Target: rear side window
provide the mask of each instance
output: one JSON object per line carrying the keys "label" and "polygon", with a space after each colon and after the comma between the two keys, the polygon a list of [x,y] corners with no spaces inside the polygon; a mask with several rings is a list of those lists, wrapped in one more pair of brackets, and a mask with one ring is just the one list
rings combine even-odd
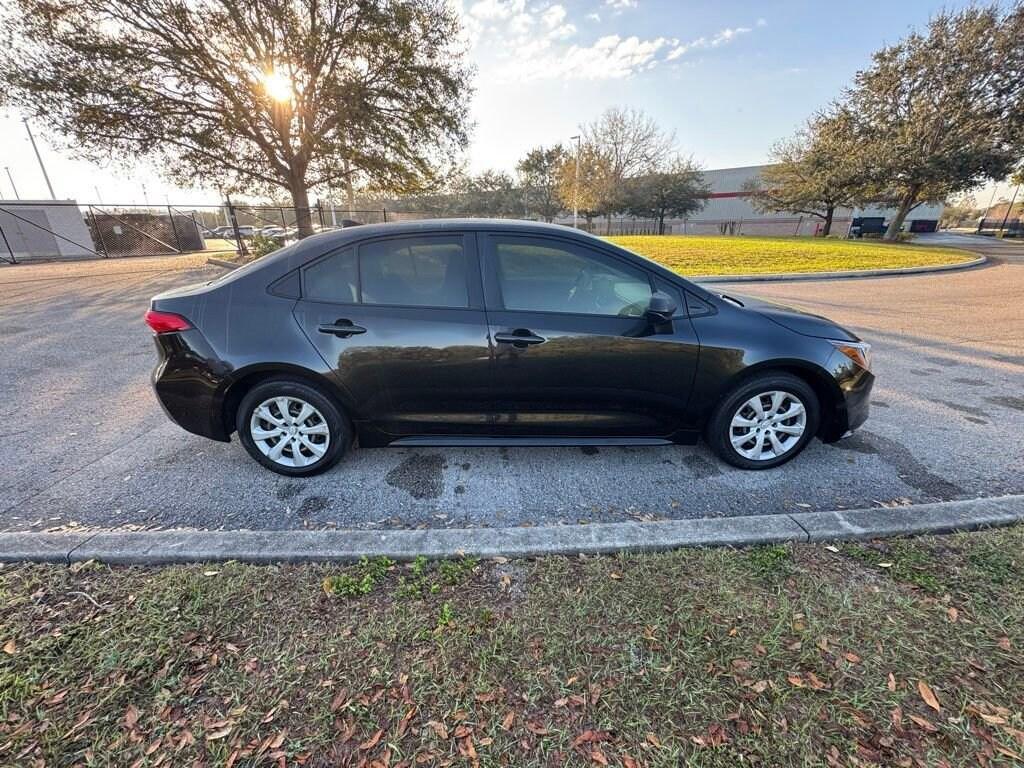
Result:
{"label": "rear side window", "polygon": [[358,270],[355,251],[352,247],[319,261],[306,269],[304,279],[304,294],[309,300],[337,303],[358,303]]}
{"label": "rear side window", "polygon": [[369,304],[456,308],[465,308],[469,306],[466,256],[461,235],[453,237],[412,237],[370,242],[359,247],[359,261],[362,303]]}

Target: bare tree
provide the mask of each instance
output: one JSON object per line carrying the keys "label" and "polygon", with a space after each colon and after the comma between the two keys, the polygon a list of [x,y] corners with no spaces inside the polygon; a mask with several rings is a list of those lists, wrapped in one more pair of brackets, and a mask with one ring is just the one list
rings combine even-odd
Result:
{"label": "bare tree", "polygon": [[674,154],[675,142],[674,132],[666,132],[649,116],[638,110],[614,107],[607,110],[597,119],[581,128],[584,143],[590,153],[600,157],[606,176],[603,188],[595,201],[595,209],[607,217],[609,226],[612,215],[623,206],[624,183],[627,179],[652,173],[664,162]]}
{"label": "bare tree", "polygon": [[0,56],[0,83],[8,102],[45,123],[81,155],[92,158],[154,158],[173,181],[265,190],[285,188],[297,210],[300,234],[311,232],[308,189],[345,185],[351,205],[353,179],[357,176],[379,189],[402,191],[420,188],[465,145],[469,71],[457,46],[460,18],[445,0],[38,0],[9,0],[3,22],[10,35]]}

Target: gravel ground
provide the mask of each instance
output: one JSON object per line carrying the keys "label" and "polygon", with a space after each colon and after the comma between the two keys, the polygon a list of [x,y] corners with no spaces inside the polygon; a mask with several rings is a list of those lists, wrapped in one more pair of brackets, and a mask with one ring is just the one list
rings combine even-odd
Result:
{"label": "gravel ground", "polygon": [[[875,345],[876,385],[871,419],[855,437],[830,446],[816,442],[796,461],[770,472],[740,472],[720,462],[703,446],[654,448],[380,449],[355,451],[327,474],[302,481],[275,476],[251,461],[238,443],[220,444],[185,433],[163,417],[147,382],[155,357],[150,334],[140,318],[151,295],[169,287],[207,279],[218,272],[193,256],[0,268],[0,420],[0,530],[40,530],[63,527],[232,528],[264,529],[395,526],[500,526],[742,515],[860,507],[1024,492],[1024,247],[982,242],[996,259],[992,266],[959,273],[868,280],[715,286],[717,290],[754,294],[825,314],[851,327]],[[952,243],[974,248],[974,241],[954,237]]]}

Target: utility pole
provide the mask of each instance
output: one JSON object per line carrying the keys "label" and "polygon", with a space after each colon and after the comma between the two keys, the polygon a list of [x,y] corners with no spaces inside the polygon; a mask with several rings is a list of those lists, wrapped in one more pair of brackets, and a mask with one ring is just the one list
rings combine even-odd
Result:
{"label": "utility pole", "polygon": [[575,230],[578,226],[578,200],[579,172],[581,145],[581,135],[570,136],[570,140],[576,141],[575,169],[574,192],[573,197],[574,201],[573,210],[573,226]]}
{"label": "utility pole", "polygon": [[9,167],[5,165],[5,170],[16,199],[16,200],[20,200],[20,196],[18,192],[12,177]]}
{"label": "utility pole", "polygon": [[999,228],[999,233],[1002,234],[1015,202],[1021,186],[1019,183],[1015,190]]}
{"label": "utility pole", "polygon": [[56,200],[55,194],[40,153],[38,149],[27,118],[23,118],[23,122],[25,126],[32,146],[50,194],[51,199]]}

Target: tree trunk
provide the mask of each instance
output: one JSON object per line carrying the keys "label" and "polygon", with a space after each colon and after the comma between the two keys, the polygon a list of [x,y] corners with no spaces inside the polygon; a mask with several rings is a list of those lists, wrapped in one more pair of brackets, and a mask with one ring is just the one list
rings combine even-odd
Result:
{"label": "tree trunk", "polygon": [[290,192],[295,210],[297,234],[300,239],[313,234],[313,230],[308,193],[304,179],[293,179],[290,186]]}
{"label": "tree trunk", "polygon": [[910,186],[899,207],[897,214],[890,223],[884,236],[885,241],[893,241],[898,239],[898,235],[906,217],[917,202],[917,196],[920,190],[920,185],[915,184]]}
{"label": "tree trunk", "polygon": [[664,235],[664,222],[665,214],[660,212],[658,220],[658,235]]}
{"label": "tree trunk", "polygon": [[825,237],[829,236],[833,222],[834,210],[835,210],[834,206],[829,206],[826,210],[822,232],[822,236]]}

